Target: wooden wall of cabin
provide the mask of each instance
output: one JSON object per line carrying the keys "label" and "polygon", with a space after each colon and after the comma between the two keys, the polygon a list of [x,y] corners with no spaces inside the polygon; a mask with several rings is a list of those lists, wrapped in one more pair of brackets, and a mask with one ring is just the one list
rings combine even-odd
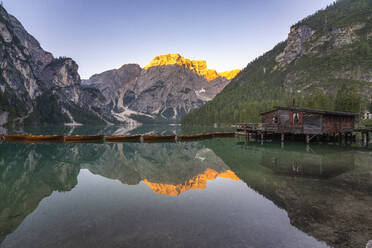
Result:
{"label": "wooden wall of cabin", "polygon": [[[281,126],[289,126],[290,124],[290,111],[284,110],[278,110],[262,115],[262,123],[271,124],[277,124]],[[274,117],[277,117],[277,123],[274,122]]]}
{"label": "wooden wall of cabin", "polygon": [[[303,129],[302,122],[303,124],[302,116],[302,112],[293,112],[288,110],[277,110],[272,112],[262,115],[262,123],[267,124],[273,125],[277,125],[277,129],[274,130],[278,132],[289,133],[303,133]],[[295,113],[297,114],[298,119],[295,123],[293,117]],[[273,131],[272,127],[269,131]],[[274,119],[275,116],[278,119]],[[275,123],[275,120],[277,120],[277,123]]]}
{"label": "wooden wall of cabin", "polygon": [[279,111],[280,121],[280,125],[283,129],[288,130],[291,126],[292,125],[290,116],[291,114],[291,112],[287,110],[281,110]]}
{"label": "wooden wall of cabin", "polygon": [[321,134],[322,132],[322,128],[323,116],[319,114],[304,112],[303,115],[303,128],[304,134]]}
{"label": "wooden wall of cabin", "polygon": [[272,124],[273,117],[275,116],[279,116],[279,112],[278,110],[276,111],[270,112],[263,115],[262,116],[262,123],[267,124]]}
{"label": "wooden wall of cabin", "polygon": [[324,116],[323,117],[323,132],[326,133],[330,133],[332,134],[342,132],[340,133],[352,132],[354,128],[354,117],[352,116],[338,116],[326,115]]}

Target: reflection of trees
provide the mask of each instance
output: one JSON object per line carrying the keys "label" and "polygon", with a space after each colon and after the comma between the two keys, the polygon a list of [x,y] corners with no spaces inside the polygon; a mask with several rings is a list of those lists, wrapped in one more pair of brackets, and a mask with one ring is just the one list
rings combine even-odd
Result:
{"label": "reflection of trees", "polygon": [[13,232],[24,219],[28,215],[35,209],[43,198],[48,196],[54,191],[70,191],[77,183],[77,177],[79,170],[79,166],[68,162],[65,158],[65,147],[54,145],[47,146],[43,145],[38,146],[13,144],[2,146],[0,150],[0,243],[9,233]]}
{"label": "reflection of trees", "polygon": [[[145,179],[155,184],[181,185],[204,173],[209,167],[216,172],[225,172],[228,168],[212,151],[197,143],[167,144],[142,144],[128,143],[126,144],[79,144],[41,145],[9,144],[1,146],[0,155],[0,242],[18,227],[27,216],[35,210],[42,199],[51,195],[53,191],[68,191],[75,187],[80,167],[87,168],[93,173],[101,175],[107,178],[117,179],[126,184],[136,184]],[[198,185],[188,185],[190,189]]]}
{"label": "reflection of trees", "polygon": [[[312,153],[307,153],[304,145],[287,145],[282,150],[279,144],[266,144],[262,146],[254,143],[240,143],[235,139],[223,139],[218,142],[208,141],[202,143],[211,149],[250,187],[272,201],[278,206],[286,210],[293,225],[316,238],[326,242],[333,247],[364,247],[372,235],[372,216],[371,212],[372,200],[370,193],[372,189],[371,163],[366,162],[371,155],[370,153],[357,152],[345,149],[322,146],[312,146]],[[301,165],[302,173],[294,174],[291,168],[292,161],[296,161],[296,165]],[[354,163],[360,160],[364,163]]]}

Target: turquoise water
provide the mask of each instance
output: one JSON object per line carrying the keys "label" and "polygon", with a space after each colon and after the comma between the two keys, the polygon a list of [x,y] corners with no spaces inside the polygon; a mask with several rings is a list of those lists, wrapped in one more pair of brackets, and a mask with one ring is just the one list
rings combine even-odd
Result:
{"label": "turquoise water", "polygon": [[[240,138],[220,138],[191,142],[177,143],[67,144],[0,144],[0,247],[210,247],[365,247],[372,236],[372,150],[356,146],[346,146],[335,144],[314,144],[307,146],[301,142],[281,144],[273,142],[261,143]],[[183,129],[179,126],[165,127],[145,126],[130,133],[193,133],[201,130]],[[117,127],[80,127],[70,133],[119,133]],[[25,129],[30,133],[69,133],[71,129],[50,127]]]}

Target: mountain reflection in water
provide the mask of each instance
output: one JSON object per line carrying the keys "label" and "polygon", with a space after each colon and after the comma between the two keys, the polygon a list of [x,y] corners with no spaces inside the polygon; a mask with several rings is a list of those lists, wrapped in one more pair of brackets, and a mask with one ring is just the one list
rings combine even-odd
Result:
{"label": "mountain reflection in water", "polygon": [[186,143],[138,144],[132,143],[116,144],[50,145],[4,144],[0,147],[0,247],[90,247],[95,245],[110,247],[123,246],[172,247],[176,245],[183,247],[193,246],[198,247],[264,247],[323,247],[327,245],[337,247],[363,247],[372,237],[372,162],[371,151],[322,145],[307,146],[300,144],[287,145],[247,143],[238,138],[225,138]]}
{"label": "mountain reflection in water", "polygon": [[218,177],[230,179],[237,181],[240,180],[233,171],[229,170],[219,173],[213,169],[207,168],[203,174],[200,174],[184,183],[185,184],[173,185],[169,184],[153,183],[145,179],[144,182],[146,184],[156,193],[171,196],[177,196],[186,191],[193,189],[206,189],[207,181],[216,179]]}

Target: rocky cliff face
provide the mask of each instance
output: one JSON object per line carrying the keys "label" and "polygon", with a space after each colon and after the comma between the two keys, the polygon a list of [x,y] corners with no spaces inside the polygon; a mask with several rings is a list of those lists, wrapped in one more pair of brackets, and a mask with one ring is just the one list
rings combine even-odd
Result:
{"label": "rocky cliff face", "polygon": [[[286,72],[286,77],[284,83],[285,89],[290,92],[296,91],[300,93],[304,91],[310,92],[316,88],[320,89],[324,92],[330,92],[336,90],[338,85],[326,85],[323,81],[338,81],[345,80],[357,82],[365,82],[360,85],[361,89],[360,93],[364,94],[368,99],[372,99],[372,86],[367,83],[372,83],[372,71],[369,64],[370,51],[369,48],[371,42],[365,35],[366,30],[372,30],[365,22],[353,23],[344,27],[333,27],[326,31],[315,30],[306,25],[307,24],[292,27],[290,32],[284,49],[275,59],[276,64],[273,68],[273,72],[280,70]],[[310,68],[305,68],[303,64],[307,63],[311,60],[315,63],[321,63],[324,68],[319,71],[321,75],[314,75]],[[360,53],[368,57],[361,60],[358,64],[354,64],[354,59]],[[361,52],[365,43],[367,49]],[[301,67],[293,71],[292,67]],[[318,65],[310,64],[309,67],[314,67]]]}
{"label": "rocky cliff face", "polygon": [[52,54],[43,50],[37,40],[29,34],[27,32],[16,18],[6,12],[4,8],[0,6],[0,106],[1,125],[22,124],[51,123],[55,124],[74,123],[106,123],[116,120],[110,115],[107,107],[99,99],[103,100],[104,98],[98,90],[86,89],[80,84],[81,80],[77,71],[79,66],[71,59],[67,58],[61,58],[55,59]]}
{"label": "rocky cliff face", "polygon": [[297,28],[293,27],[288,35],[287,44],[283,51],[278,56],[277,55],[275,61],[279,64],[274,68],[281,68],[290,63],[300,56],[306,54],[306,50],[304,46],[305,42],[316,32],[307,26],[301,26]]}
{"label": "rocky cliff face", "polygon": [[142,68],[136,64],[127,64],[116,70],[111,70],[98,74],[93,75],[89,80],[83,80],[82,84],[88,87],[95,88],[99,90],[103,94],[106,99],[106,103],[112,105],[115,109],[119,109],[124,107],[124,94],[129,87],[135,82],[142,72]]}
{"label": "rocky cliff face", "polygon": [[84,80],[83,83],[86,87],[91,87],[99,90],[106,98],[106,103],[112,107],[113,115],[120,120],[129,122],[133,119],[143,122],[166,121],[177,121],[185,114],[211,100],[241,71],[239,70],[228,71],[219,74],[214,70],[208,69],[205,61],[197,61],[184,58],[178,54],[169,54],[155,57],[143,70],[137,65],[124,65],[120,69],[107,71],[103,73],[94,75],[88,80]]}

